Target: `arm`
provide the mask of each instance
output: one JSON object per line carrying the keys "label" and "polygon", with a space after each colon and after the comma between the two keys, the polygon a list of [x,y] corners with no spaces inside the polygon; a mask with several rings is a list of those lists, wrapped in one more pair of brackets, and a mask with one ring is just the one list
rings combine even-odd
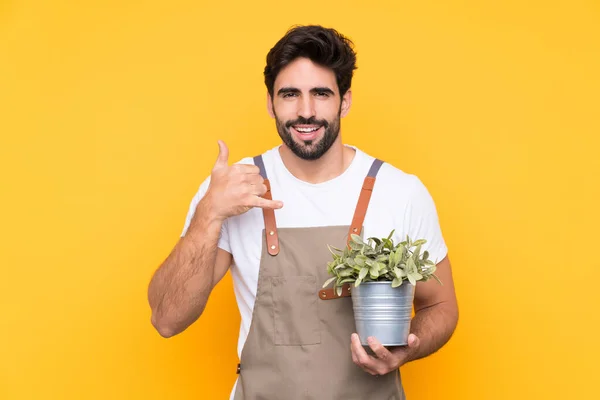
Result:
{"label": "arm", "polygon": [[418,282],[416,286],[414,302],[415,315],[411,323],[411,331],[418,339],[418,345],[408,355],[406,362],[425,357],[435,352],[448,342],[457,326],[458,318],[458,309],[451,269],[451,265],[448,255],[442,261],[437,264],[436,274],[444,285],[440,285],[436,280],[430,280],[426,282]]}
{"label": "arm", "polygon": [[210,199],[205,197],[199,203],[186,235],[180,239],[173,250],[154,275],[150,283],[148,291],[148,298],[152,311],[152,324],[163,337],[170,337],[183,331],[200,317],[205,307],[212,289],[223,277],[231,264],[232,258],[231,254],[217,247],[222,223],[211,211]]}
{"label": "arm", "polygon": [[218,243],[222,225],[227,218],[242,214],[255,207],[278,209],[283,206],[281,201],[268,200],[262,197],[266,193],[267,189],[258,167],[254,165],[228,165],[228,147],[219,140],[219,155],[211,173],[210,183],[206,192],[195,207],[189,206],[194,213],[186,233],[180,240],[167,258],[154,274],[148,287],[148,299],[152,312],[152,324],[163,337],[170,337],[181,332],[199,318],[205,307],[211,291],[225,274],[232,261],[232,254],[218,248]]}

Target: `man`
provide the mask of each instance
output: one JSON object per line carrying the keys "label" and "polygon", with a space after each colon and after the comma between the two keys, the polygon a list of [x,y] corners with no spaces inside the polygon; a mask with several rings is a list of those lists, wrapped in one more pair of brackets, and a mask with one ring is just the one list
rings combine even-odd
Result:
{"label": "man", "polygon": [[[434,353],[448,341],[457,324],[458,314],[450,264],[433,200],[419,178],[377,160],[355,147],[343,144],[340,133],[340,119],[349,113],[352,97],[350,88],[356,57],[349,40],[334,30],[316,26],[292,28],[269,52],[264,72],[267,91],[267,107],[283,143],[257,157],[244,159],[233,165],[228,165],[228,147],[219,140],[219,155],[211,174],[201,185],[191,204],[180,240],[153,277],[149,287],[149,302],[152,309],[152,323],[162,336],[169,337],[182,332],[201,315],[212,290],[230,267],[241,320],[238,348],[238,379],[231,393],[231,399],[404,399],[404,393],[398,368],[408,362]],[[364,348],[355,332],[351,299],[347,296],[326,300],[319,298],[318,293],[327,277],[326,266],[331,257],[326,245],[343,246],[350,229],[366,237],[386,237],[392,229],[396,229],[395,241],[424,238],[432,260],[439,260],[436,273],[444,285],[431,281],[417,283],[414,302],[415,313],[407,346],[384,348],[376,338],[369,338],[369,348]],[[376,179],[369,201],[359,201],[367,175]]]}

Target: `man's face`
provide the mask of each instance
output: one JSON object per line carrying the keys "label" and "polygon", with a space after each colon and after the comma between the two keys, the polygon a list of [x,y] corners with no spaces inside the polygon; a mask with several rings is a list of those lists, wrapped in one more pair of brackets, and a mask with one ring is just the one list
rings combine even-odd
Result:
{"label": "man's face", "polygon": [[314,160],[319,158],[329,150],[338,137],[340,128],[340,118],[345,116],[349,109],[351,101],[351,93],[349,89],[341,100],[334,71],[315,64],[308,58],[298,58],[281,70],[275,79],[273,99],[268,95],[268,109],[271,116],[276,119],[276,124],[278,132],[285,145],[290,148],[295,155],[306,160]]}

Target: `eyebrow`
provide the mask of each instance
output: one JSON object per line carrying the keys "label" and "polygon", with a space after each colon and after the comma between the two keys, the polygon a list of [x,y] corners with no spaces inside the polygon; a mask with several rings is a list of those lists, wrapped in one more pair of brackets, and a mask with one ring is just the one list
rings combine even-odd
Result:
{"label": "eyebrow", "polygon": [[[320,93],[324,92],[332,95],[335,93],[330,88],[326,87],[315,87],[310,90],[310,93],[314,94],[315,93]],[[279,89],[277,93],[279,95],[281,95],[289,93],[300,93],[300,90],[296,88],[292,87],[284,87],[280,89]]]}

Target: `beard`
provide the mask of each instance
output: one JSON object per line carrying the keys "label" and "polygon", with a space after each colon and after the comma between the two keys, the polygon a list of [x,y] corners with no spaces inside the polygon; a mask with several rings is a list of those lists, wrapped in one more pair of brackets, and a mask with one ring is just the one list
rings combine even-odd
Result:
{"label": "beard", "polygon": [[[285,145],[298,157],[305,160],[317,160],[326,153],[338,137],[340,129],[340,125],[341,109],[337,116],[333,121],[329,122],[326,120],[318,120],[314,117],[307,119],[302,117],[286,122],[280,120],[275,113],[276,125],[278,133]],[[304,140],[301,144],[294,140],[294,136],[290,130],[293,125],[314,125],[324,128],[324,134],[320,139],[312,140]]]}

